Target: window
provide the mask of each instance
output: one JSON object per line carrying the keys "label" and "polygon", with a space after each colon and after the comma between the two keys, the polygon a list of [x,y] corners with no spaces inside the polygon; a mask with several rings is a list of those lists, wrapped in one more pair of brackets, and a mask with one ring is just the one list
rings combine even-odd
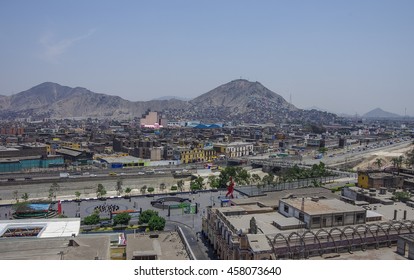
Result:
{"label": "window", "polygon": [[359,223],[363,223],[364,221],[365,215],[362,213],[358,213],[360,214],[356,214],[356,222]]}
{"label": "window", "polygon": [[284,211],[285,213],[289,213],[289,206],[285,204],[284,207]]}
{"label": "window", "polygon": [[312,220],[312,224],[320,224],[320,217],[313,217]]}
{"label": "window", "polygon": [[299,214],[299,219],[300,221],[304,221],[304,214],[305,213],[301,212]]}
{"label": "window", "polygon": [[343,216],[335,216],[335,222],[338,223],[342,223],[343,221]]}

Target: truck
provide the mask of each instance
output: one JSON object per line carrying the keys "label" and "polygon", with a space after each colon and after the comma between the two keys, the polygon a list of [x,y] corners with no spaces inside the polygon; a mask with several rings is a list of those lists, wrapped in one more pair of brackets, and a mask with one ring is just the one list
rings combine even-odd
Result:
{"label": "truck", "polygon": [[61,172],[59,177],[62,178],[69,178],[69,173],[65,172]]}

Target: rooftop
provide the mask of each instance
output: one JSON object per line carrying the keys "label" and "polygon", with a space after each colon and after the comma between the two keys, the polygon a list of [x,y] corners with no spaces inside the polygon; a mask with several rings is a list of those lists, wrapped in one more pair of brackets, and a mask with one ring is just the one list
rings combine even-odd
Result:
{"label": "rooftop", "polygon": [[0,238],[0,260],[58,260],[62,259],[69,260],[84,260],[105,259],[109,259],[109,249],[110,245],[109,236],[95,235],[91,236],[71,237],[59,237],[42,239],[24,238],[15,239],[13,238]]}
{"label": "rooftop", "polygon": [[62,237],[69,237],[73,235],[73,234],[78,235],[80,230],[80,218],[58,218],[54,219],[31,219],[9,220],[0,220],[0,238],[7,230],[12,229],[40,228],[42,229],[36,237],[39,238]]}
{"label": "rooftop", "polygon": [[142,159],[137,157],[129,156],[123,156],[119,157],[100,157],[100,159],[108,163],[126,163],[124,164],[131,163],[136,163],[142,161]]}
{"label": "rooftop", "polygon": [[273,249],[272,248],[269,244],[269,242],[264,234],[246,234],[247,238],[250,245],[250,248],[255,252],[271,251]]}
{"label": "rooftop", "polygon": [[127,260],[132,260],[134,256],[140,256],[157,255],[157,259],[162,260],[189,260],[185,247],[180,237],[177,232],[159,232],[157,237],[151,234],[127,234],[127,246],[126,250],[127,256]]}
{"label": "rooftop", "polygon": [[[351,204],[346,203],[337,199],[320,199],[316,201],[306,198],[304,201],[304,212],[310,215],[321,215],[331,213],[341,213],[348,212],[365,211],[365,209]],[[293,199],[284,199],[284,202],[288,204],[297,209],[301,209],[302,205],[302,199],[295,198]]]}
{"label": "rooftop", "polygon": [[58,153],[65,154],[71,156],[76,156],[74,157],[81,155],[82,153],[81,151],[77,151],[69,149],[61,148],[63,149],[59,149],[55,151]]}
{"label": "rooftop", "polygon": [[382,215],[384,220],[393,220],[394,216],[394,210],[397,210],[397,220],[402,220],[404,216],[404,211],[407,211],[406,218],[409,219],[414,219],[414,208],[406,205],[405,203],[400,202],[396,202],[391,205],[377,204],[370,204],[368,210]]}

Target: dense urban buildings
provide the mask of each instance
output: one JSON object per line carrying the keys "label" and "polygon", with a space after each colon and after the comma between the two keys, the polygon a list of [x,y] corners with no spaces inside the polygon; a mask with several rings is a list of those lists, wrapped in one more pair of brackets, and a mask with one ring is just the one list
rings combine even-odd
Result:
{"label": "dense urban buildings", "polygon": [[[4,222],[0,234],[9,238],[0,241],[4,259],[41,258],[33,248],[43,251],[46,229],[52,226],[58,216],[75,219],[79,226],[71,236],[50,236],[50,253],[42,259],[80,259],[80,253],[87,259],[218,259],[244,260],[310,258],[321,258],[335,254],[355,253],[373,249],[399,246],[400,258],[408,258],[413,255],[401,244],[410,244],[414,218],[412,193],[414,192],[412,143],[414,124],[404,121],[377,121],[345,119],[339,124],[317,125],[282,123],[277,124],[265,123],[236,125],[231,123],[207,124],[194,120],[165,120],[160,112],[149,111],[141,118],[122,121],[102,119],[47,119],[40,121],[23,120],[4,123],[1,132],[0,163],[0,217]],[[83,223],[97,209],[100,221],[92,229],[105,228],[106,223],[112,226],[118,210],[134,217],[128,224],[135,233],[128,231],[124,235],[96,236],[96,240],[85,233],[91,229]],[[158,214],[167,220],[168,230],[150,234],[141,231],[149,226],[137,224],[137,217],[145,210],[162,211]],[[234,197],[226,197],[227,181],[225,173],[228,167],[247,171],[242,179],[238,177]],[[11,253],[14,239],[26,234],[33,234],[20,247],[19,253]],[[173,221],[178,221],[188,225],[192,230],[185,231]],[[326,167],[329,172],[324,175],[314,175]],[[166,197],[177,197],[177,205]],[[99,247],[95,256],[89,248]],[[34,203],[28,209],[24,201]],[[47,203],[42,209],[39,200]],[[405,152],[393,152],[397,147]],[[49,218],[44,222],[38,217]]]}

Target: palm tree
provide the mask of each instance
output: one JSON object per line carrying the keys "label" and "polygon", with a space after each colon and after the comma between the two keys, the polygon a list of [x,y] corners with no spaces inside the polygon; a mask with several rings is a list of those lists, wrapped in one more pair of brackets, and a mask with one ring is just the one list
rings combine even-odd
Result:
{"label": "palm tree", "polygon": [[181,192],[183,191],[184,181],[183,180],[179,180],[177,183],[178,190]]}
{"label": "palm tree", "polygon": [[25,202],[27,201],[29,197],[28,193],[24,193],[21,197]]}
{"label": "palm tree", "polygon": [[208,185],[209,185],[211,189],[217,189],[219,187],[220,183],[218,178],[214,176],[210,175],[208,178]]}
{"label": "palm tree", "polygon": [[407,153],[407,155],[405,163],[408,168],[411,168],[414,164],[414,150],[410,151],[412,152]]}
{"label": "palm tree", "polygon": [[143,194],[145,194],[146,190],[147,190],[147,186],[145,185],[140,188],[140,192]]}
{"label": "palm tree", "polygon": [[383,164],[382,163],[382,159],[381,158],[377,158],[375,162],[375,163],[378,167],[378,169],[382,169],[381,168]]}
{"label": "palm tree", "polygon": [[393,164],[393,166],[395,169],[398,164],[398,158],[392,158],[391,161]]}
{"label": "palm tree", "polygon": [[81,195],[82,194],[78,191],[75,192],[76,200],[80,200],[79,199]]}
{"label": "palm tree", "polygon": [[14,190],[16,191],[13,191],[13,197],[16,201],[17,204],[19,202],[18,191],[19,190]]}
{"label": "palm tree", "polygon": [[122,187],[123,183],[123,182],[120,178],[118,181],[117,179],[116,192],[117,190],[117,195],[120,196],[123,191]]}
{"label": "palm tree", "polygon": [[125,193],[128,197],[131,192],[133,190],[129,187],[128,186],[125,190]]}
{"label": "palm tree", "polygon": [[405,157],[402,156],[398,156],[400,157],[392,158],[391,160],[393,164],[394,167],[397,168],[398,176],[399,174],[399,173],[401,166],[403,162],[403,158]]}
{"label": "palm tree", "polygon": [[321,187],[322,185],[320,181],[315,178],[316,179],[313,179],[311,183],[312,183],[312,186],[316,188],[317,187]]}
{"label": "palm tree", "polygon": [[160,189],[163,193],[164,192],[166,188],[166,184],[164,183],[160,183]]}
{"label": "palm tree", "polygon": [[50,187],[49,189],[49,193],[48,198],[52,200],[52,199],[56,199],[57,191],[61,190],[60,189],[60,185],[58,183],[54,182]]}
{"label": "palm tree", "polygon": [[102,184],[98,184],[97,191],[96,189],[97,197],[100,198],[101,198],[107,193],[105,188]]}
{"label": "palm tree", "polygon": [[251,179],[251,183],[254,184],[255,184],[261,181],[261,179],[259,175],[257,174],[252,174]]}

